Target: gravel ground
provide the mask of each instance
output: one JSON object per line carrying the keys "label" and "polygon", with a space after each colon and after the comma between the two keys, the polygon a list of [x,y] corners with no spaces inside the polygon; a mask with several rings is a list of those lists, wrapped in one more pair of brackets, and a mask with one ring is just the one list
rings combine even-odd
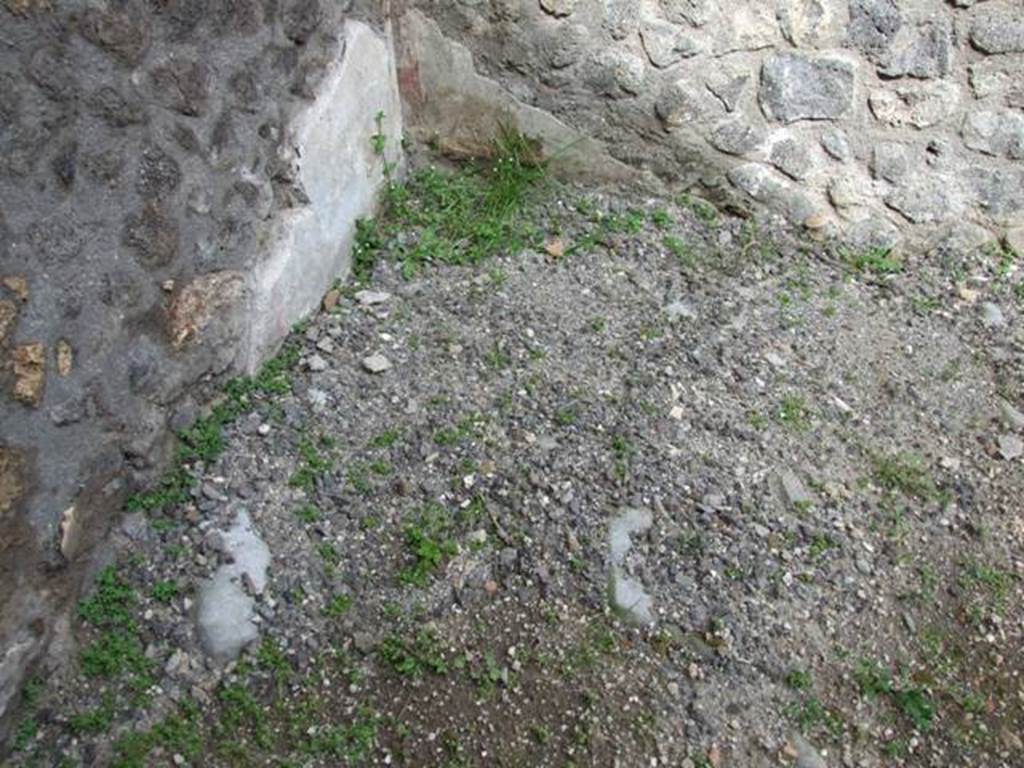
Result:
{"label": "gravel ground", "polygon": [[[468,266],[432,266],[404,276],[387,251],[426,238],[414,228],[387,245],[365,284],[331,292],[326,309],[292,334],[273,383],[242,394],[211,461],[189,459],[190,499],[128,515],[117,534],[119,557],[66,635],[73,660],[30,687],[8,765],[541,766],[1024,766],[1024,692],[1022,647],[1024,364],[1021,273],[1011,254],[944,235],[933,252],[899,264],[880,252],[853,254],[802,239],[780,225],[733,219],[691,199],[655,200],[556,187],[528,207],[534,246]],[[205,654],[195,620],[205,580],[234,559],[224,533],[244,512],[271,555],[265,586],[253,571],[240,579],[254,600],[257,640],[235,661],[219,665]]]}

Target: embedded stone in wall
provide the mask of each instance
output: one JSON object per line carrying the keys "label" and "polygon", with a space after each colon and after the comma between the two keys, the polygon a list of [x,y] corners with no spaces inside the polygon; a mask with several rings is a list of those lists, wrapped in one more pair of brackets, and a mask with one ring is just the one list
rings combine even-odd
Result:
{"label": "embedded stone in wall", "polygon": [[984,167],[972,165],[965,172],[978,204],[987,214],[1000,223],[1012,223],[1024,213],[1024,171],[1018,168]]}
{"label": "embedded stone in wall", "polygon": [[833,43],[840,29],[844,28],[849,20],[842,15],[843,6],[836,3],[829,3],[824,0],[783,0],[777,11],[778,21],[783,35],[789,43],[797,47],[823,47]]}
{"label": "embedded stone in wall", "polygon": [[1008,3],[1003,5],[982,11],[974,20],[970,29],[970,42],[979,50],[985,53],[996,54],[1024,52],[1024,18],[1018,3]]}
{"label": "embedded stone in wall", "polygon": [[1024,55],[1005,55],[1007,56],[990,57],[970,65],[968,71],[970,84],[975,97],[981,99],[997,96],[1003,96],[1007,106],[1024,110],[1024,79],[1021,75],[1024,70]]}
{"label": "embedded stone in wall", "polygon": [[57,343],[56,348],[56,365],[58,373],[61,377],[67,377],[71,373],[74,362],[74,352],[72,347],[68,341],[64,339],[60,339]]}
{"label": "embedded stone in wall", "polygon": [[209,90],[209,71],[202,63],[181,58],[172,58],[166,63],[154,69],[150,77],[153,90],[159,102],[166,108],[187,116],[199,116],[204,112]]}
{"label": "embedded stone in wall", "polygon": [[963,201],[948,178],[922,175],[910,178],[885,198],[886,204],[914,223],[929,223],[960,213],[963,208]]}
{"label": "embedded stone in wall", "polygon": [[751,79],[750,74],[736,74],[727,72],[715,76],[707,82],[707,87],[721,102],[728,112],[735,111]]}
{"label": "embedded stone in wall", "polygon": [[639,27],[639,4],[633,0],[606,0],[606,22],[609,33],[614,40],[623,40],[636,32]]}
{"label": "embedded stone in wall", "polygon": [[846,134],[843,130],[836,128],[825,130],[821,137],[821,144],[824,150],[833,158],[841,162],[848,162],[853,156],[853,152]]}
{"label": "embedded stone in wall", "polygon": [[730,170],[728,176],[729,182],[755,200],[762,203],[779,212],[794,224],[803,225],[821,214],[821,208],[807,195],[785,179],[759,163],[746,163]]}
{"label": "embedded stone in wall", "polygon": [[735,0],[720,5],[722,16],[721,23],[716,25],[716,39],[713,50],[716,55],[742,51],[757,51],[773,47],[780,42],[780,30],[774,11],[759,0],[749,0],[745,2]]}
{"label": "embedded stone in wall", "polygon": [[104,50],[121,63],[127,66],[135,66],[140,62],[146,47],[146,41],[144,31],[138,20],[126,12],[114,11],[102,11],[96,8],[91,8],[84,14],[80,27],[81,35],[91,43]]}
{"label": "embedded stone in wall", "polygon": [[568,24],[560,26],[558,30],[548,38],[545,47],[548,53],[550,66],[554,69],[563,69],[578,63],[584,54],[590,35],[587,27],[581,24]]}
{"label": "embedded stone in wall", "polygon": [[0,519],[10,511],[19,498],[24,494],[24,460],[21,452],[0,444]]}
{"label": "embedded stone in wall", "polygon": [[1015,160],[1024,159],[1024,116],[1017,112],[1008,110],[980,110],[969,113],[965,120],[962,133],[965,145],[970,148],[994,156],[1003,156]]}
{"label": "embedded stone in wall", "polygon": [[610,95],[619,95],[621,91],[634,96],[641,91],[646,71],[644,63],[639,57],[625,50],[613,48],[600,52],[595,59],[592,83],[598,91]]}
{"label": "embedded stone in wall", "polygon": [[17,305],[13,302],[5,299],[0,299],[0,346],[5,342],[10,331],[14,326],[18,313]]}
{"label": "embedded stone in wall", "polygon": [[835,58],[813,57],[796,54],[782,54],[768,58],[762,67],[760,97],[762,108],[768,117],[786,123],[802,120],[835,120],[843,117],[852,109],[854,84],[854,68],[849,62]]}
{"label": "embedded stone in wall", "polygon": [[15,346],[14,353],[14,383],[13,396],[24,404],[34,407],[38,407],[42,400],[45,378],[46,357],[44,345],[40,342],[34,342]]}
{"label": "embedded stone in wall", "polygon": [[136,186],[137,191],[145,198],[158,198],[166,196],[177,188],[181,179],[181,173],[179,165],[173,157],[159,147],[154,145],[144,148],[138,168],[138,174]]}
{"label": "embedded stone in wall", "polygon": [[907,26],[902,28],[896,36],[879,69],[879,74],[884,77],[895,78],[906,76],[923,79],[944,77],[950,73],[953,55],[952,40],[952,30],[947,22],[932,22],[913,27]]}
{"label": "embedded stone in wall", "polygon": [[905,176],[908,169],[908,161],[906,147],[902,144],[895,142],[879,142],[874,149],[871,166],[873,177],[894,183],[898,182]]}
{"label": "embedded stone in wall", "polygon": [[733,155],[743,155],[751,152],[763,143],[765,137],[763,133],[741,119],[732,119],[719,124],[712,131],[709,137],[709,142],[716,148],[725,153]]}
{"label": "embedded stone in wall", "polygon": [[[696,27],[701,27],[709,21],[711,8],[709,0],[660,0],[662,11],[670,21],[678,23],[687,23]],[[638,5],[634,0],[627,0],[632,3]]]}
{"label": "embedded stone in wall", "polygon": [[165,213],[164,209],[153,200],[145,204],[142,209],[128,216],[122,234],[122,242],[133,251],[139,262],[144,266],[154,268],[165,266],[173,261],[178,256],[179,242],[179,233],[176,220]]}
{"label": "embedded stone in wall", "polygon": [[664,68],[672,65],[685,58],[691,57],[701,52],[701,47],[696,38],[682,31],[674,25],[665,22],[649,21],[641,28],[640,33],[643,46],[648,58],[655,67]]}
{"label": "embedded stone in wall", "polygon": [[881,122],[893,127],[907,127],[924,128],[938,125],[955,115],[960,105],[960,89],[953,83],[940,81],[938,82],[898,86],[891,89],[879,89],[872,91],[869,97],[869,105],[873,115]]}
{"label": "embedded stone in wall", "polygon": [[847,44],[859,50],[870,57],[878,57],[886,51],[904,24],[896,0],[849,0],[849,21],[847,37]]}
{"label": "embedded stone in wall", "polygon": [[796,180],[804,180],[813,168],[810,151],[792,138],[784,138],[773,145],[770,155],[770,160],[773,165],[788,176]]}
{"label": "embedded stone in wall", "polygon": [[724,111],[718,103],[714,101],[705,89],[700,89],[690,84],[686,78],[669,84],[663,88],[655,104],[655,111],[667,130],[674,130],[689,124],[703,121]]}
{"label": "embedded stone in wall", "polygon": [[571,15],[575,7],[576,0],[539,0],[541,8],[547,13],[557,17],[563,17]]}
{"label": "embedded stone in wall", "polygon": [[197,341],[202,339],[213,322],[230,321],[237,313],[237,307],[245,292],[245,278],[240,272],[224,271],[198,276],[176,294],[167,310],[168,333],[175,347],[180,347],[188,341]]}

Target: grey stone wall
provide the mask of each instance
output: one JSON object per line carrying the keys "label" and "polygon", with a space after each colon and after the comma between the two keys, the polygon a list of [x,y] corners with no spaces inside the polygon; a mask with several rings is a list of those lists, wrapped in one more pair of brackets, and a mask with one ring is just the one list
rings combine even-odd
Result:
{"label": "grey stone wall", "polygon": [[255,366],[347,267],[353,221],[371,210],[384,162],[370,149],[376,111],[385,110],[387,134],[398,137],[400,110],[380,3],[328,0],[0,0],[0,628],[0,721],[19,684],[76,598],[126,494],[152,480],[166,465],[171,431],[189,424],[223,376]]}
{"label": "grey stone wall", "polygon": [[[842,235],[861,245],[921,244],[945,226],[970,222],[999,234],[1024,223],[1024,12],[1019,0],[494,0],[472,3],[449,0],[409,0],[452,42],[471,51],[478,74],[498,82],[521,105],[541,109],[603,143],[614,158],[659,177],[674,188],[694,187],[729,204],[766,206],[811,229]],[[430,67],[408,55],[402,66],[408,122],[428,134],[445,106],[415,90],[417,72]],[[402,27],[404,38],[422,37],[423,19],[410,14]]]}

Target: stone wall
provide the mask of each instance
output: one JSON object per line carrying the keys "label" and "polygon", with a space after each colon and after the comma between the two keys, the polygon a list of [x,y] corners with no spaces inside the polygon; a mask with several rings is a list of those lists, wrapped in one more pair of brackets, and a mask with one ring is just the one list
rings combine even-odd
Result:
{"label": "stone wall", "polygon": [[354,220],[371,211],[385,160],[371,149],[377,112],[384,111],[383,130],[398,147],[400,108],[381,3],[326,0],[0,0],[0,583],[0,722],[21,681],[67,615],[128,492],[152,480],[166,466],[171,430],[189,425],[224,376],[255,367],[347,268]]}
{"label": "stone wall", "polygon": [[470,52],[478,75],[498,83],[518,107],[542,110],[603,144],[615,159],[662,179],[673,189],[691,188],[731,205],[764,204],[801,226],[841,235],[860,245],[924,244],[949,224],[971,222],[998,235],[1024,221],[1024,10],[1018,0],[497,0],[471,3],[454,0],[410,0],[402,26],[403,58],[400,71],[411,128],[427,136],[460,100],[455,83],[423,100],[418,74],[451,51],[416,44],[437,29],[453,48]]}

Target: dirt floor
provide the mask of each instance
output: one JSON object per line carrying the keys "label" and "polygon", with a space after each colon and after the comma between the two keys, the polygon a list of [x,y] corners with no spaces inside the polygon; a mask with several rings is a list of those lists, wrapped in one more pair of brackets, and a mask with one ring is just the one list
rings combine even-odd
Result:
{"label": "dirt floor", "polygon": [[[227,385],[219,408],[184,436],[182,465],[161,487],[135,499],[117,535],[120,553],[68,631],[77,648],[67,665],[30,685],[7,766],[678,766],[683,768],[949,766],[1024,766],[1024,458],[1024,260],[997,245],[937,237],[934,250],[905,260],[884,251],[850,252],[767,223],[731,218],[695,198],[656,200],[561,186],[530,174],[503,188],[500,168],[491,175],[422,171],[394,191],[383,219],[361,228],[354,283],[340,286],[257,377]],[[271,555],[266,585],[251,584],[259,639],[226,667],[205,656],[196,620],[203,584],[227,560],[223,533],[244,509]]]}

